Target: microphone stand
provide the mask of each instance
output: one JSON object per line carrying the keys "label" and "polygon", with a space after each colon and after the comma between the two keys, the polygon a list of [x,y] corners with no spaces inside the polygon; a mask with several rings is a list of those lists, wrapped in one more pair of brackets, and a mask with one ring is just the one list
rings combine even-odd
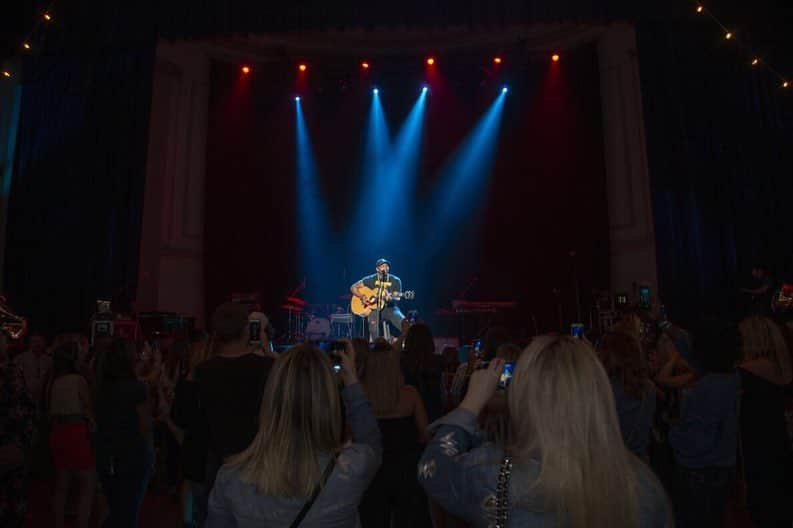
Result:
{"label": "microphone stand", "polygon": [[380,307],[383,299],[384,287],[384,283],[388,274],[378,272],[379,277],[380,281],[380,285],[378,291],[377,301],[378,313],[378,327],[377,334],[380,334],[382,331],[382,311],[385,307],[384,302],[382,308]]}

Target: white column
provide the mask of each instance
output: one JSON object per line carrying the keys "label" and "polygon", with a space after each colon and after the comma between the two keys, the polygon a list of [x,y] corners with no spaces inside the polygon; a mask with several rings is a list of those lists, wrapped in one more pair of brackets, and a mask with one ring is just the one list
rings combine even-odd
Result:
{"label": "white column", "polygon": [[209,57],[199,44],[171,44],[162,42],[158,45],[153,86],[149,143],[142,230],[137,305],[139,311],[153,310],[172,311],[196,317],[198,325],[203,325],[205,309],[203,262],[205,157],[209,90]]}
{"label": "white column", "polygon": [[612,290],[631,293],[633,284],[645,284],[650,286],[653,297],[657,299],[657,272],[654,227],[637,48],[634,26],[624,23],[609,26],[598,42],[608,204]]}

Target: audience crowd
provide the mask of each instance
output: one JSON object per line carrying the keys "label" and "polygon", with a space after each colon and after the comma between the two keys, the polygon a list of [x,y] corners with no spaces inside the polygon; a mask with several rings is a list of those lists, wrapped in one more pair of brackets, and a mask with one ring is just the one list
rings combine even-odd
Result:
{"label": "audience crowd", "polygon": [[42,335],[30,334],[24,350],[12,357],[5,335],[0,340],[0,527],[25,526],[30,479],[53,479],[52,511],[56,528],[63,525],[137,527],[144,496],[153,488],[164,490],[179,502],[183,527],[496,527],[519,526],[612,527],[719,527],[728,522],[729,511],[744,511],[757,528],[790,526],[793,521],[793,453],[791,437],[792,328],[765,313],[736,320],[707,316],[680,327],[646,310],[627,310],[610,330],[577,337],[550,333],[517,343],[506,328],[493,326],[472,346],[437,348],[429,325],[404,322],[401,336],[393,341],[356,339],[327,343],[301,343],[275,354],[268,317],[241,304],[225,303],[213,311],[208,332],[141,342],[97,336],[93,343],[79,333],[58,335],[51,343]]}

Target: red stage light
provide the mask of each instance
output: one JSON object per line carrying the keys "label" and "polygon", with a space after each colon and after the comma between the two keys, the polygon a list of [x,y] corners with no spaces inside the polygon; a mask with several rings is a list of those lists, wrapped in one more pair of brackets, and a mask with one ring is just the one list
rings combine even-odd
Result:
{"label": "red stage light", "polygon": [[251,68],[249,66],[245,65],[246,66],[242,66],[241,70],[243,74],[247,75],[248,74],[251,72]]}
{"label": "red stage light", "polygon": [[435,58],[433,57],[428,57],[426,60],[426,64],[429,66],[433,66],[435,63]]}
{"label": "red stage light", "polygon": [[502,63],[502,59],[499,57],[495,57],[493,60],[494,63],[496,64],[500,64]]}
{"label": "red stage light", "polygon": [[555,62],[559,62],[560,60],[560,55],[558,54],[553,54],[551,57],[552,61]]}
{"label": "red stage light", "polygon": [[364,70],[369,69],[370,65],[368,62],[363,62],[362,61],[361,66]]}
{"label": "red stage light", "polygon": [[305,64],[300,64],[298,67],[299,71],[303,72],[307,71],[307,65]]}

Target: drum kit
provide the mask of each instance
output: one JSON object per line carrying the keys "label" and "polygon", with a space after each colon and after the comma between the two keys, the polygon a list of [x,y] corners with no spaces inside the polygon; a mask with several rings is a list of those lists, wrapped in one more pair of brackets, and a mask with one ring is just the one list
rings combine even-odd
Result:
{"label": "drum kit", "polygon": [[346,301],[345,305],[335,304],[312,304],[303,299],[293,296],[288,296],[285,303],[281,305],[281,309],[287,312],[288,320],[288,334],[287,339],[292,342],[305,340],[316,341],[343,338],[351,338],[357,335],[355,317],[349,310],[349,301],[352,295],[348,294],[340,296],[340,300]]}

